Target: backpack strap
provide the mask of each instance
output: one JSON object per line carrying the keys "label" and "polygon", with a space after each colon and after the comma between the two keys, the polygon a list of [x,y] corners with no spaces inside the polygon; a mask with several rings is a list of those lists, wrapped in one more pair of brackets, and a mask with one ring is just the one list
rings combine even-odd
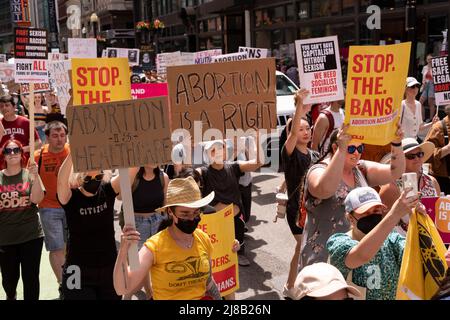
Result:
{"label": "backpack strap", "polygon": [[334,118],[332,113],[328,110],[324,109],[325,110],[321,110],[320,113],[325,115],[327,117],[329,124],[328,129],[324,138],[322,141],[322,144],[319,145],[319,149],[320,151],[323,147],[326,141],[333,131],[334,129]]}
{"label": "backpack strap", "polygon": [[164,191],[165,186],[165,182],[163,169],[162,171],[160,168],[159,173],[159,177],[161,185]]}
{"label": "backpack strap", "polygon": [[42,164],[42,158],[43,150],[44,146],[43,145],[40,149],[40,152],[38,162],[38,173],[40,176],[40,171]]}

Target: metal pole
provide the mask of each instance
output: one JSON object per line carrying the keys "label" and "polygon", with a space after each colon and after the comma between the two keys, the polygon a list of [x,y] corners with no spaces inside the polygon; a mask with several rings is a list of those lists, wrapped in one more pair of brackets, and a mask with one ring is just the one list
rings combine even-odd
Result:
{"label": "metal pole", "polygon": [[415,31],[416,25],[416,0],[407,0],[406,5],[405,27],[407,32],[408,41],[412,42],[411,43],[411,48],[410,63],[408,75],[412,76],[416,76],[416,29]]}

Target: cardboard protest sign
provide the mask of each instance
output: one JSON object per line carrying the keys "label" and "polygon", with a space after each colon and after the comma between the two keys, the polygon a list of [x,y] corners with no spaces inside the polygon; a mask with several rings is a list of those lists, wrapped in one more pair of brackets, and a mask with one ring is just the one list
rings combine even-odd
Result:
{"label": "cardboard protest sign", "polygon": [[274,129],[276,125],[275,61],[272,57],[268,59],[251,60],[200,65],[192,65],[172,67],[168,68],[169,97],[171,109],[173,130],[183,128],[194,134],[194,121],[201,121],[203,131],[212,128],[217,129],[224,133],[226,129]]}
{"label": "cardboard protest sign", "polygon": [[[33,83],[34,94],[35,93],[40,93],[50,91],[50,84],[48,83]],[[26,95],[30,93],[30,85],[28,84],[21,84],[20,87],[20,91],[22,95]]]}
{"label": "cardboard protest sign", "polygon": [[202,215],[198,228],[202,230],[209,235],[213,248],[213,252],[211,260],[213,277],[222,296],[230,294],[238,290],[239,288],[239,277],[237,253],[232,252],[232,248],[234,241],[234,221],[233,206],[231,205],[215,213]]}
{"label": "cardboard protest sign", "polygon": [[259,48],[245,47],[240,46],[238,49],[238,52],[246,52],[248,56],[248,59],[254,59],[267,58],[268,56],[268,49]]}
{"label": "cardboard protest sign", "polygon": [[64,60],[60,61],[56,61],[50,62],[49,66],[50,76],[50,82],[52,86],[56,90],[61,111],[62,115],[66,113],[66,108],[68,104],[71,97],[70,93],[71,85],[69,74],[70,66],[71,68],[70,60]]}
{"label": "cardboard protest sign", "polygon": [[299,76],[302,88],[306,88],[309,92],[308,96],[305,100],[305,104],[312,104],[344,100],[344,94],[341,69],[338,42],[337,35],[328,37],[300,40],[295,41],[297,56]]}
{"label": "cardboard protest sign", "polygon": [[131,99],[130,78],[128,60],[124,58],[101,58],[97,59],[72,59],[72,75],[73,105],[81,105],[105,102],[127,100]]}
{"label": "cardboard protest sign", "polygon": [[131,92],[133,99],[141,99],[155,97],[163,96],[167,96],[168,94],[168,87],[167,83],[139,83],[137,84],[131,84]]}
{"label": "cardboard protest sign", "polygon": [[0,80],[4,83],[14,80],[14,78],[15,66],[12,64],[4,63],[0,63]]}
{"label": "cardboard protest sign", "polygon": [[15,28],[15,44],[14,48],[15,60],[14,62],[15,66],[15,83],[43,83],[48,82],[47,60],[48,56],[47,49],[47,32],[45,29]]}
{"label": "cardboard protest sign", "polygon": [[428,214],[433,221],[442,239],[445,244],[450,244],[450,198],[444,197],[431,197],[427,198],[422,198],[421,200],[422,204],[426,207]]}
{"label": "cardboard protest sign", "polygon": [[222,49],[212,49],[210,50],[206,50],[198,52],[195,52],[194,59],[194,63],[197,64],[207,64],[212,62],[212,57],[215,56],[222,55]]}
{"label": "cardboard protest sign", "polygon": [[398,44],[382,46],[351,46],[349,52],[349,59],[345,107],[345,124],[351,124],[348,133],[356,139],[368,144],[377,145],[387,145],[396,138],[397,124],[400,113],[405,87],[405,81],[408,71],[411,42]]}
{"label": "cardboard protest sign", "polygon": [[97,58],[97,39],[93,38],[68,38],[68,51],[69,59],[78,58]]}
{"label": "cardboard protest sign", "polygon": [[171,151],[172,145],[169,124],[169,115],[166,97],[121,101],[80,106],[68,106],[67,115],[72,158],[75,172],[85,172],[94,170],[138,167],[148,164],[168,164],[171,160]]}
{"label": "cardboard protest sign", "polygon": [[127,58],[129,63],[129,66],[135,66],[139,65],[139,56],[140,50],[138,49],[118,48],[106,48],[106,57],[111,58]]}
{"label": "cardboard protest sign", "polygon": [[440,57],[432,58],[432,69],[431,71],[433,78],[435,93],[436,105],[440,106],[441,105],[445,105],[450,104],[450,73],[448,61],[448,56],[442,56]]}
{"label": "cardboard protest sign", "polygon": [[212,57],[212,61],[213,63],[220,62],[225,62],[236,61],[247,60],[248,58],[248,56],[246,52],[243,52],[239,53],[235,53],[223,55],[214,56]]}

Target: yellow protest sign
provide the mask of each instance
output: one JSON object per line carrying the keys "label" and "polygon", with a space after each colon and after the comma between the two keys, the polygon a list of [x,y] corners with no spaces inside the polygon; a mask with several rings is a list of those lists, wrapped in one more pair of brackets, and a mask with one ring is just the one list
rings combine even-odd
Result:
{"label": "yellow protest sign", "polygon": [[110,102],[128,100],[132,100],[128,61],[126,58],[112,58],[90,59],[80,59],[74,58],[72,61],[72,74],[73,106]]}
{"label": "yellow protest sign", "polygon": [[212,267],[213,277],[218,286],[220,293],[223,296],[233,293],[239,289],[239,279],[237,253],[233,253],[232,248],[235,237],[234,224],[234,219],[233,206],[231,205],[213,214],[204,214],[201,219],[200,223],[198,227],[209,235],[213,246],[212,263]]}
{"label": "yellow protest sign", "polygon": [[381,46],[351,46],[349,52],[349,62],[347,80],[345,124],[351,124],[348,132],[355,139],[361,140],[365,143],[375,145],[385,145],[394,140],[397,129],[396,125],[401,114],[401,103],[405,90],[405,85],[409,65],[411,42],[393,45]]}

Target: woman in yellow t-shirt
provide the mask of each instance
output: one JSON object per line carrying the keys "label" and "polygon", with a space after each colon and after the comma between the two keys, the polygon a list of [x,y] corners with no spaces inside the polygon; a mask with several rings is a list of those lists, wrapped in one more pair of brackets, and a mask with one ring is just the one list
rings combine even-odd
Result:
{"label": "woman in yellow t-shirt", "polygon": [[127,265],[127,253],[130,245],[139,241],[141,235],[133,228],[126,225],[123,230],[120,247],[114,271],[114,286],[117,294],[122,295],[133,293],[150,270],[151,275],[154,300],[172,300],[221,299],[219,291],[212,277],[211,264],[212,245],[208,235],[197,227],[200,220],[200,208],[211,202],[214,197],[214,191],[206,197],[201,199],[201,193],[197,184],[192,177],[183,179],[174,179],[169,182],[166,198],[166,205],[156,210],[160,211],[167,210],[169,227],[158,233],[147,240],[139,253],[140,267],[132,272]]}

